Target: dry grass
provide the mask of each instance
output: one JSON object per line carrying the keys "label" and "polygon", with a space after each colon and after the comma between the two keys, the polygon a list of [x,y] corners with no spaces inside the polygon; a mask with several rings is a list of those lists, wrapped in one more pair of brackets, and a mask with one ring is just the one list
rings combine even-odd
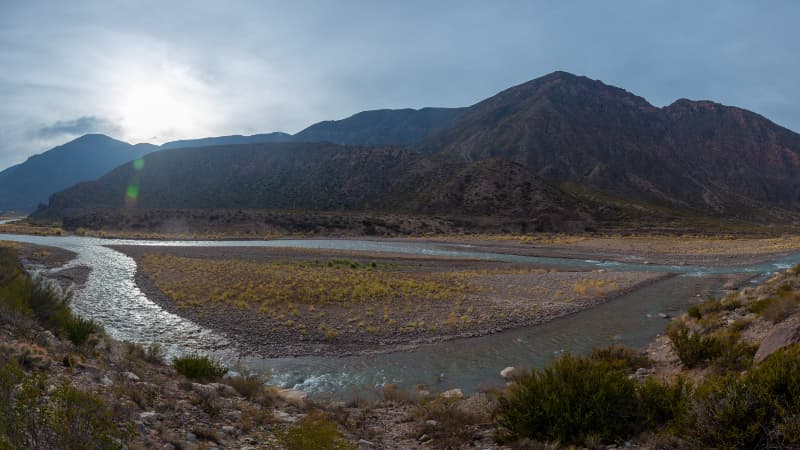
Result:
{"label": "dry grass", "polygon": [[575,311],[658,275],[626,272],[558,272],[491,262],[458,262],[426,259],[370,259],[366,256],[343,259],[325,255],[318,258],[281,255],[256,259],[213,258],[205,254],[176,255],[164,251],[140,254],[136,258],[140,268],[149,281],[180,308],[214,315],[217,320],[228,316],[256,314],[270,336],[280,333],[295,340],[338,341],[357,337],[361,341],[374,341],[383,336],[418,336],[424,334],[450,334],[467,330],[493,329],[510,323],[530,323],[545,315],[550,316]]}

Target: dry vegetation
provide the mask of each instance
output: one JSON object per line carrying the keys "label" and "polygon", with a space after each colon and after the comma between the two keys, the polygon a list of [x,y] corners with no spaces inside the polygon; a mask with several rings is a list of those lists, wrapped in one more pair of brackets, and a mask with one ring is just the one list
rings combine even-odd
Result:
{"label": "dry vegetation", "polygon": [[182,312],[209,326],[232,329],[242,328],[240,318],[249,319],[248,333],[281,337],[277,342],[294,341],[374,344],[380,342],[402,343],[426,336],[448,337],[472,333],[481,334],[499,329],[539,322],[581,309],[628,290],[642,282],[657,279],[655,274],[620,272],[561,272],[484,262],[449,262],[445,260],[400,258],[396,259],[336,258],[327,254],[321,258],[273,256],[265,249],[260,259],[242,259],[224,258],[178,256],[163,248],[157,251],[143,250],[136,257],[142,274]]}

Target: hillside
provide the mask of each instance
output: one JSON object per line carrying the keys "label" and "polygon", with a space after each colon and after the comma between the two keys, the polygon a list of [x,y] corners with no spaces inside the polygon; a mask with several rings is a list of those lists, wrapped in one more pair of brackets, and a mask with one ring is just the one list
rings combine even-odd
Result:
{"label": "hillside", "polygon": [[544,182],[523,166],[509,161],[489,160],[474,162],[457,162],[426,158],[416,153],[396,148],[349,147],[326,143],[283,143],[168,150],[145,155],[141,171],[131,163],[121,166],[96,181],[82,183],[52,196],[49,205],[36,212],[35,217],[58,217],[79,209],[134,207],[138,209],[169,208],[211,209],[216,208],[334,211],[386,211],[407,213],[507,217],[522,221],[542,220],[549,224],[567,220],[585,220],[591,218],[573,198]]}
{"label": "hillside", "polygon": [[562,72],[556,72],[504,91],[469,108],[451,126],[432,135],[415,147],[421,151],[459,160],[473,161],[491,157],[508,159],[529,166],[544,178],[556,183],[569,182],[627,198],[728,216],[748,217],[765,205],[797,209],[800,193],[800,136],[752,112],[709,102],[678,101],[664,108],[655,107],[642,98],[623,90],[591,79]]}
{"label": "hillside", "polygon": [[423,108],[418,110],[412,109],[385,109],[361,112],[345,119],[325,121],[314,124],[294,135],[291,139],[296,142],[329,142],[346,145],[366,145],[373,146],[396,145],[403,146],[413,144],[435,131],[446,128],[463,112],[465,108]]}
{"label": "hillside", "polygon": [[274,133],[258,134],[248,136],[236,135],[213,137],[194,139],[180,140],[168,142],[161,145],[159,149],[165,149],[214,146],[274,142],[287,142],[291,140],[292,136],[286,133],[278,132],[272,132]]}
{"label": "hillside", "polygon": [[81,181],[94,179],[123,163],[127,162],[159,148],[148,144],[131,145],[99,134],[89,134],[40,154],[31,157],[25,162],[0,172],[0,210],[33,211],[38,204],[47,202],[49,195]]}

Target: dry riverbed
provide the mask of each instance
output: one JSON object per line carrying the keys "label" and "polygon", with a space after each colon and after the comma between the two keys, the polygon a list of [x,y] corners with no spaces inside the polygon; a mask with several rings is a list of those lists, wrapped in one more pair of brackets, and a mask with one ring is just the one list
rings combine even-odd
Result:
{"label": "dry riverbed", "polygon": [[136,283],[152,299],[168,310],[228,335],[247,352],[270,357],[317,354],[334,355],[392,351],[453,338],[478,336],[516,327],[542,323],[604,302],[669,275],[638,272],[562,271],[501,262],[445,259],[394,254],[277,248],[233,248],[113,246],[137,261]]}

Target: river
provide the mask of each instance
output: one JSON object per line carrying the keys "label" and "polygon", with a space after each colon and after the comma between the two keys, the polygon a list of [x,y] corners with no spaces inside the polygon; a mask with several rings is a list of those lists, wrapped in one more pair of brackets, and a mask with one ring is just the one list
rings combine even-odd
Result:
{"label": "river", "polygon": [[[714,274],[747,273],[765,276],[800,261],[800,254],[746,267],[718,267],[672,266],[524,256],[476,251],[467,245],[413,242],[322,239],[257,241],[146,241],[69,236],[51,237],[20,235],[0,235],[0,239],[57,247],[75,252],[79,256],[64,267],[84,265],[92,268],[86,285],[74,294],[73,307],[77,314],[100,321],[110,335],[118,339],[142,343],[158,342],[170,356],[193,353],[209,353],[222,359],[229,365],[271,373],[273,383],[308,391],[343,396],[354,387],[394,383],[406,386],[423,384],[437,390],[457,387],[469,392],[501,383],[498,373],[506,366],[541,367],[561,352],[585,353],[595,347],[617,343],[640,348],[664,330],[666,322],[657,313],[678,314],[701,292],[718,288],[720,283]],[[654,284],[593,308],[541,325],[521,328],[487,336],[450,341],[407,351],[366,356],[273,358],[240,357],[230,342],[223,336],[164,310],[147,298],[133,282],[137,264],[130,257],[106,247],[109,245],[232,246],[283,247],[352,250],[360,250],[494,260],[554,266],[677,273],[681,275]]]}

